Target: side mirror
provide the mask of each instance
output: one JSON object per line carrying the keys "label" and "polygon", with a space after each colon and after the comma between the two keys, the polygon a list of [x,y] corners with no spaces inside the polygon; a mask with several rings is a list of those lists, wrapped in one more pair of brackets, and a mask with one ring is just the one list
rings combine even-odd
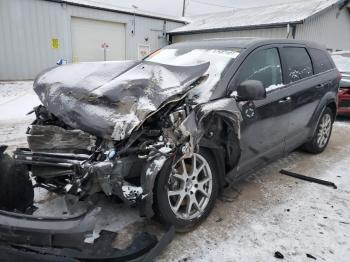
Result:
{"label": "side mirror", "polygon": [[246,101],[261,100],[266,98],[266,91],[261,81],[253,80],[246,80],[241,83],[237,88],[237,98],[242,101]]}

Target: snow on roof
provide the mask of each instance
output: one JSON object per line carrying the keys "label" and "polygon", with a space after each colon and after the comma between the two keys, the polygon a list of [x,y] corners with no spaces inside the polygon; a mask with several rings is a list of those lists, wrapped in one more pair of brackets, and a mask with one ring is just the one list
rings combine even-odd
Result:
{"label": "snow on roof", "polygon": [[67,4],[83,6],[91,8],[100,9],[111,11],[126,13],[130,14],[134,14],[138,16],[150,17],[153,18],[164,19],[170,21],[178,22],[182,23],[186,23],[187,20],[184,19],[179,17],[164,15],[151,12],[147,11],[143,11],[138,9],[131,6],[129,7],[131,8],[119,6],[119,5],[115,3],[118,1],[112,0],[45,0],[48,1],[61,3],[65,3]]}
{"label": "snow on roof", "polygon": [[306,19],[328,8],[335,4],[345,2],[338,0],[303,0],[305,1],[300,1],[259,7],[247,8],[208,14],[194,17],[191,23],[168,32],[170,34],[177,34],[186,32],[205,31],[209,31],[219,29],[228,29],[241,28],[258,27],[288,24],[301,23]]}

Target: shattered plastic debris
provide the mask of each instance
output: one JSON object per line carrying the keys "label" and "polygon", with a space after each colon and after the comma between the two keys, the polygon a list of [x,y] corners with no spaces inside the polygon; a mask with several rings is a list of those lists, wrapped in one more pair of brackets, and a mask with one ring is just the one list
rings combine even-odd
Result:
{"label": "shattered plastic debris", "polygon": [[317,260],[316,257],[315,257],[312,255],[307,253],[306,255],[307,257],[312,259]]}
{"label": "shattered plastic debris", "polygon": [[164,154],[170,153],[173,149],[169,147],[163,147],[159,149],[160,152]]}
{"label": "shattered plastic debris", "polygon": [[162,156],[154,160],[153,161],[150,166],[147,170],[146,172],[146,176],[150,176],[155,173],[156,170],[158,172],[164,164],[167,158],[164,156]]}
{"label": "shattered plastic debris", "polygon": [[274,253],[274,257],[280,259],[284,259],[284,256],[281,252],[277,251]]}
{"label": "shattered plastic debris", "polygon": [[141,195],[143,191],[141,187],[139,187],[128,185],[124,185],[123,187],[122,185],[122,190],[125,197],[130,200],[135,200]]}
{"label": "shattered plastic debris", "polygon": [[87,235],[84,241],[84,243],[90,244],[94,244],[95,240],[99,238],[100,236],[100,232],[94,230],[92,234]]}

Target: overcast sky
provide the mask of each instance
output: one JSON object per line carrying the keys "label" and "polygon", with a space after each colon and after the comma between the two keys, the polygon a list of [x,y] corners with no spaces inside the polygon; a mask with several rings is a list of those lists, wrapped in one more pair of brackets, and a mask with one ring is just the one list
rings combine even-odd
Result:
{"label": "overcast sky", "polygon": [[[202,14],[207,13],[229,10],[232,8],[242,8],[256,6],[260,6],[279,3],[291,2],[294,0],[214,0],[186,0],[186,16],[190,16]],[[92,0],[98,2],[107,2],[117,6],[132,8],[131,6],[134,5],[138,7],[140,11],[146,11],[153,12],[165,15],[177,16],[181,16],[182,12],[183,0]]]}

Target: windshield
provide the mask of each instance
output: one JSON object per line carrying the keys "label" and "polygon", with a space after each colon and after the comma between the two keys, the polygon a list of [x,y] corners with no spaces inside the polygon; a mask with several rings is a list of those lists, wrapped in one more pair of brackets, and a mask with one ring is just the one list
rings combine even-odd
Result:
{"label": "windshield", "polygon": [[210,49],[198,48],[190,49],[168,48],[164,48],[155,52],[144,60],[158,63],[179,66],[191,66],[200,64],[210,62],[210,66],[205,74],[209,76],[191,91],[189,97],[196,101],[197,103],[201,103],[209,101],[213,94],[216,86],[225,70],[228,66],[239,54],[239,49],[235,48],[225,49]]}
{"label": "windshield", "polygon": [[345,53],[347,54],[338,54],[332,55],[332,57],[337,67],[340,72],[350,72],[350,53]]}

